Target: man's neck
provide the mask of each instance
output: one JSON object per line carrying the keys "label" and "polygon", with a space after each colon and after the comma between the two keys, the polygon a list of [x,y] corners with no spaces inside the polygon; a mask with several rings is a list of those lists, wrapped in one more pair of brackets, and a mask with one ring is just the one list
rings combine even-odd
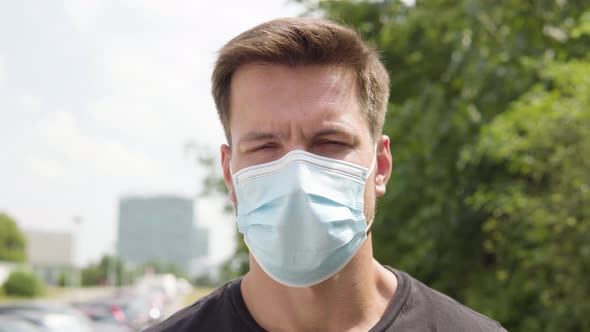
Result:
{"label": "man's neck", "polygon": [[303,288],[288,287],[278,283],[265,274],[254,259],[250,258],[250,271],[244,278],[241,285],[242,294],[248,310],[258,324],[267,330],[274,331],[367,331],[379,321],[397,288],[397,280],[394,274],[387,270],[372,258],[371,242],[369,237],[348,265],[335,276],[315,286]]}

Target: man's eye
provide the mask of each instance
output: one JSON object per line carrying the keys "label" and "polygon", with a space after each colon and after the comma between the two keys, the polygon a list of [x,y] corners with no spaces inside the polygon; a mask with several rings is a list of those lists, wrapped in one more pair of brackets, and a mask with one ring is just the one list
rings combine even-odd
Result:
{"label": "man's eye", "polygon": [[260,146],[255,147],[250,150],[251,152],[255,152],[269,150],[277,147],[273,144],[265,144]]}
{"label": "man's eye", "polygon": [[320,146],[325,146],[332,147],[330,146],[338,147],[342,147],[346,146],[346,143],[341,142],[337,141],[322,141],[324,142],[320,142]]}

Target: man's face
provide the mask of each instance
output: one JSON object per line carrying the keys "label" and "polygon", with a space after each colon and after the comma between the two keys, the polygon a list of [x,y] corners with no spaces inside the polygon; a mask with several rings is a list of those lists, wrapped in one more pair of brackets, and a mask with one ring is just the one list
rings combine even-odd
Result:
{"label": "man's face", "polygon": [[230,191],[230,199],[236,204],[230,170],[235,173],[243,168],[276,160],[293,150],[302,150],[318,155],[346,161],[369,168],[375,157],[375,143],[377,143],[377,161],[374,172],[367,181],[365,189],[365,213],[368,221],[373,216],[375,197],[383,194],[391,168],[391,157],[389,153],[389,140],[385,135],[376,142],[373,141],[366,119],[361,112],[357,98],[355,74],[350,70],[342,67],[328,66],[299,66],[294,68],[278,65],[246,65],[239,68],[234,74],[231,85],[231,115],[230,120],[231,148],[226,145],[222,146],[222,160],[225,181]]}

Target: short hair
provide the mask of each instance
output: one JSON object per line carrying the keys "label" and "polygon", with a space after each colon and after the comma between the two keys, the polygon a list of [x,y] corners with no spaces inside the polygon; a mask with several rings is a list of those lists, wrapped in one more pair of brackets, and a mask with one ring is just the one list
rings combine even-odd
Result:
{"label": "short hair", "polygon": [[381,61],[377,50],[365,43],[360,35],[352,29],[327,20],[314,18],[283,18],[264,23],[242,33],[223,46],[219,52],[212,76],[212,92],[218,113],[229,145],[231,142],[231,135],[229,126],[230,118],[231,81],[233,75],[239,67],[248,64],[275,64],[293,67],[304,65],[335,65],[351,68],[356,76],[357,95],[361,110],[367,121],[371,135],[375,139],[382,133],[389,94],[389,75]]}

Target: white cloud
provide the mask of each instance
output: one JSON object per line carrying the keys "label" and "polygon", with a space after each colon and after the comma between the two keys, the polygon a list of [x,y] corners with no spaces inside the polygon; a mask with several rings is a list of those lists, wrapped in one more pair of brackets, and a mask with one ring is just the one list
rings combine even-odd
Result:
{"label": "white cloud", "polygon": [[18,109],[20,109],[30,111],[37,111],[41,109],[42,102],[40,97],[38,96],[31,95],[27,94],[23,94],[16,97],[16,105]]}
{"label": "white cloud", "polygon": [[183,59],[184,50],[178,45],[169,45],[166,52],[145,45],[111,46],[102,51],[105,78],[108,83],[109,93],[91,106],[91,114],[94,119],[126,136],[141,140],[151,144],[162,143],[178,145],[191,138],[212,138],[220,140],[222,136],[208,89],[201,92],[195,82],[198,70],[195,63],[188,62]]}
{"label": "white cloud", "polygon": [[141,181],[149,180],[160,183],[159,179],[165,174],[164,167],[156,160],[152,160],[143,153],[133,149],[116,140],[106,137],[96,137],[82,131],[76,119],[72,113],[64,111],[56,111],[50,113],[37,124],[30,132],[31,147],[25,157],[24,162],[26,168],[48,176],[55,179],[58,174],[67,174],[69,180],[73,181],[82,179],[90,176],[94,177],[103,176]]}
{"label": "white cloud", "polygon": [[64,0],[64,10],[66,14],[70,19],[72,23],[76,28],[84,30],[85,29],[92,25],[97,17],[104,8],[106,1],[96,0]]}
{"label": "white cloud", "polygon": [[[209,66],[205,65],[213,62],[213,52],[202,52],[199,35],[203,33],[203,29],[195,28],[195,22],[200,22],[198,4],[192,1],[176,1],[172,3],[156,1],[127,1],[109,2],[101,8],[75,5],[69,7],[72,17],[93,17],[93,24],[86,27],[88,33],[98,40],[95,54],[98,58],[106,90],[102,97],[92,102],[89,108],[91,117],[99,123],[108,127],[123,136],[151,144],[171,144],[180,145],[193,137],[203,141],[222,141],[223,135],[215,113],[213,103],[209,94]],[[97,14],[87,14],[91,10],[102,11],[104,18]],[[187,30],[194,34],[194,43],[187,37]]]}
{"label": "white cloud", "polygon": [[3,58],[0,54],[0,87],[2,87],[7,80],[7,74],[6,69]]}
{"label": "white cloud", "polygon": [[25,171],[35,176],[36,178],[40,178],[51,181],[61,183],[63,184],[67,179],[66,172],[62,164],[53,160],[47,159],[46,157],[32,154],[25,156],[22,162],[22,166]]}

